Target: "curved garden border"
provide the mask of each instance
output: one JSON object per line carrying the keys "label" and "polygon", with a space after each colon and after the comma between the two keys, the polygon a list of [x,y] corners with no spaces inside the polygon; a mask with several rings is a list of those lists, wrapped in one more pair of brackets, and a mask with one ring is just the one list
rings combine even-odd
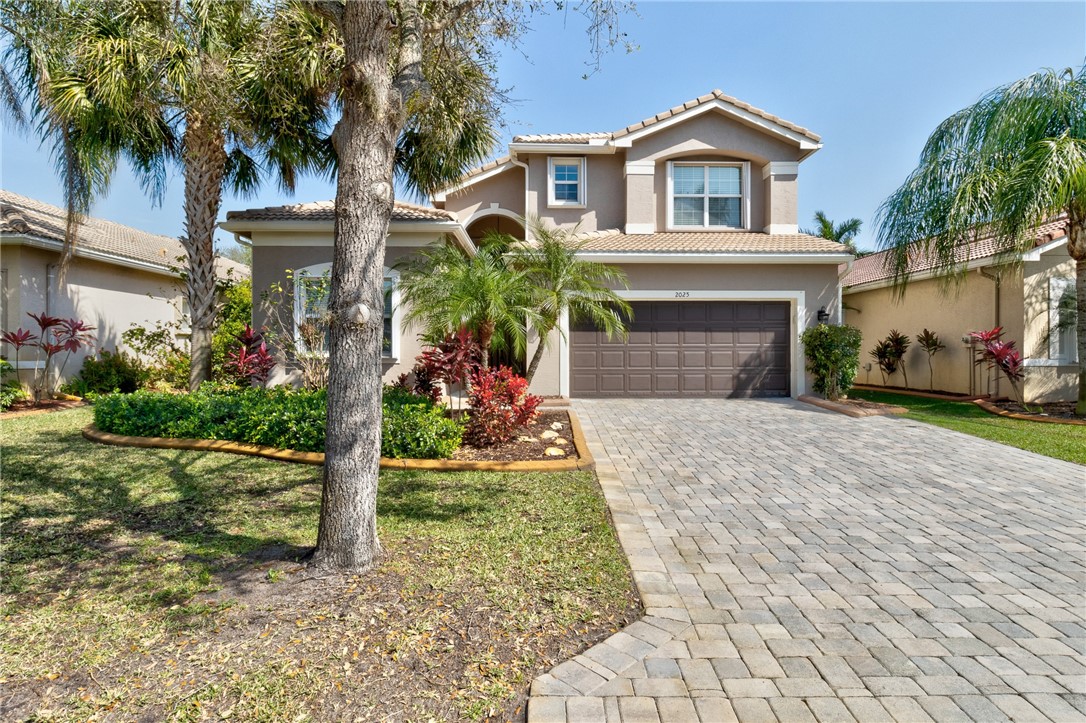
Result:
{"label": "curved garden border", "polygon": [[[586,443],[579,420],[573,410],[568,410],[572,440],[578,455],[577,459],[514,461],[455,460],[433,459],[397,459],[381,457],[380,469],[448,471],[522,471],[553,472],[594,469],[595,463]],[[122,446],[218,452],[262,457],[279,461],[316,465],[324,465],[324,453],[307,452],[222,440],[213,440],[124,436],[101,431],[92,424],[83,429],[83,437],[93,442]]]}
{"label": "curved garden border", "polygon": [[1042,417],[1038,415],[1028,415],[1007,411],[985,400],[978,399],[973,402],[987,412],[991,414],[1014,419],[1033,422],[1053,424],[1078,425],[1086,425],[1086,420],[1054,418],[1048,417]]}
{"label": "curved garden border", "polygon": [[800,395],[796,400],[821,408],[856,418],[862,418],[874,416],[885,416],[903,414],[909,412],[906,408],[898,406],[887,406],[881,409],[871,409],[859,408],[810,395]]}

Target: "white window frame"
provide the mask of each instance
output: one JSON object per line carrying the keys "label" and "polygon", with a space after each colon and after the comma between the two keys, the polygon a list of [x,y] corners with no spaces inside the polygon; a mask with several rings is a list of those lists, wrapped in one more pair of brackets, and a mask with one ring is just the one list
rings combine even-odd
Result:
{"label": "white window frame", "polygon": [[[694,231],[717,230],[725,231],[734,230],[748,230],[750,225],[750,192],[751,182],[749,162],[686,161],[669,161],[667,165],[667,177],[666,222],[668,231]],[[696,226],[681,225],[677,226],[674,222],[674,170],[675,166],[718,167],[736,167],[740,168],[741,200],[740,205],[741,221],[739,226],[732,226],[708,225],[709,202],[704,204],[703,219],[706,225]],[[709,199],[708,186],[706,183],[706,192],[702,197]]]}
{"label": "white window frame", "polygon": [[[585,157],[562,157],[550,156],[548,160],[548,207],[581,208],[585,207],[587,179],[587,166]],[[579,169],[578,197],[576,201],[555,199],[555,165],[577,165]]]}
{"label": "white window frame", "polygon": [[1050,360],[1057,361],[1070,365],[1077,363],[1077,338],[1076,329],[1071,329],[1070,337],[1071,341],[1070,347],[1065,354],[1059,354],[1060,335],[1057,330],[1060,324],[1059,315],[1059,299],[1065,294],[1067,290],[1075,288],[1075,280],[1071,278],[1054,277],[1049,280],[1049,296],[1048,300],[1049,312],[1048,355]]}
{"label": "white window frame", "polygon": [[[383,279],[391,282],[391,315],[390,348],[387,354],[382,351],[382,360],[395,362],[399,360],[401,347],[401,319],[402,315],[399,284],[400,272],[385,266],[383,270]],[[303,296],[295,287],[294,300],[294,311],[293,315],[295,342],[298,349],[304,350],[304,344],[299,334],[300,325],[304,322],[303,311]],[[294,284],[296,288],[300,280],[305,277],[320,277],[331,270],[331,263],[322,263],[294,270]]]}

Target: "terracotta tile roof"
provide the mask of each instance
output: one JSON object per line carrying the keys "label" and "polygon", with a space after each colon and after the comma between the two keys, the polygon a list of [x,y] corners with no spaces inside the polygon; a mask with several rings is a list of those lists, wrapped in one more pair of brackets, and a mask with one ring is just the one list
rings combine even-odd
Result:
{"label": "terracotta tile roof", "polygon": [[[291,220],[332,221],[335,217],[335,204],[333,200],[232,211],[227,213],[227,221],[242,220],[260,221]],[[391,221],[455,221],[456,217],[451,212],[396,200]]]}
{"label": "terracotta tile roof", "polygon": [[[75,255],[80,256],[80,249],[154,265],[166,270],[177,267],[185,253],[178,239],[146,232],[114,222],[86,216],[78,231]],[[63,243],[65,235],[67,214],[65,209],[4,190],[0,190],[0,235],[26,235]],[[250,274],[249,267],[226,258],[216,260],[216,273],[222,279],[230,272],[234,278],[247,278]]]}
{"label": "terracotta tile roof", "polygon": [[579,234],[576,239],[585,243],[581,250],[592,252],[736,253],[847,253],[847,247],[822,238],[805,234],[770,234],[740,231],[730,232],[665,232],[646,234],[625,234],[618,230],[609,230],[586,234]]}
{"label": "terracotta tile roof", "polygon": [[[888,280],[893,277],[893,271],[887,265],[891,259],[888,251],[882,251],[858,259],[854,262],[851,270],[842,280],[842,285],[848,287]],[[972,261],[1010,253],[1012,249],[1004,242],[995,237],[987,237],[957,247],[954,258],[956,264],[967,264]],[[1061,218],[1038,227],[1033,247],[1041,246],[1066,234],[1066,219]],[[930,271],[936,266],[934,257],[917,255],[912,260],[909,269],[909,275]]]}
{"label": "terracotta tile roof", "polygon": [[821,142],[821,137],[808,129],[783,119],[726,94],[719,90],[713,90],[712,92],[686,102],[654,116],[611,133],[574,133],[523,135],[514,137],[513,142],[582,143],[600,139],[614,140],[665,120],[683,112],[707,103],[719,100],[806,137],[813,142]]}
{"label": "terracotta tile roof", "polygon": [[512,158],[508,155],[505,155],[470,170],[462,176],[460,182],[482,174],[509,162]]}

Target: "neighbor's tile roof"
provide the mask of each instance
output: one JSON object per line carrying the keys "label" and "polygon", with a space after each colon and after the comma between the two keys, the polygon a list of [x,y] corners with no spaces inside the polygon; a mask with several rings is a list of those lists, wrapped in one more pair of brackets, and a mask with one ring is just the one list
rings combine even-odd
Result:
{"label": "neighbor's tile roof", "polygon": [[582,250],[592,252],[650,252],[685,253],[847,253],[847,247],[832,241],[805,234],[769,234],[754,232],[665,232],[645,234],[625,234],[617,229],[577,235],[577,240],[584,243]]}
{"label": "neighbor's tile roof", "polygon": [[[886,265],[891,262],[889,251],[883,251],[857,259],[849,272],[842,280],[842,285],[848,287],[888,280],[893,277],[893,270]],[[1008,253],[1013,250],[1005,243],[993,236],[962,244],[956,248],[954,258],[955,264],[966,264],[972,261]],[[1034,243],[1034,247],[1043,245],[1066,234],[1066,219],[1061,218],[1038,227]],[[917,253],[911,261],[908,272],[911,275],[932,270],[936,265],[936,259],[932,256]]]}
{"label": "neighbor's tile roof", "polygon": [[[332,221],[335,217],[335,202],[331,200],[315,202],[231,211],[227,213],[227,221],[242,220],[260,221],[291,220]],[[456,217],[452,213],[438,209],[404,202],[396,200],[391,221],[455,221]]]}
{"label": "neighbor's tile roof", "polygon": [[609,133],[575,133],[522,135],[514,137],[513,143],[523,142],[572,143],[585,143],[597,139],[614,140],[648,127],[703,104],[719,100],[802,135],[814,142],[821,142],[821,137],[808,129],[781,118],[726,94],[719,90],[714,90],[710,93],[699,97],[617,131]]}
{"label": "neighbor's tile roof", "polygon": [[[186,253],[178,239],[149,233],[121,224],[93,217],[85,217],[77,232],[75,255],[79,257],[81,249],[154,265],[166,270],[178,267]],[[26,235],[63,243],[65,237],[67,213],[65,209],[5,190],[0,190],[0,235]],[[223,279],[229,272],[236,278],[247,278],[250,274],[249,266],[220,257],[216,264],[216,275]]]}

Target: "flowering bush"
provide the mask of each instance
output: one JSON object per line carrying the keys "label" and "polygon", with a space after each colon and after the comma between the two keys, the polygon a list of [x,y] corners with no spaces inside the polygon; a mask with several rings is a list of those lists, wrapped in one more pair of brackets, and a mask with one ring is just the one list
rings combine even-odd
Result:
{"label": "flowering bush", "polygon": [[38,358],[44,360],[31,385],[31,391],[35,401],[39,401],[47,393],[51,394],[55,389],[57,381],[54,377],[54,359],[63,352],[67,352],[59,367],[55,369],[57,379],[63,370],[71,354],[85,347],[91,347],[96,340],[91,332],[95,329],[79,319],[64,319],[45,314],[27,313],[39,326],[39,333],[35,334],[22,328],[0,334],[0,341],[14,348],[17,368],[21,351],[24,347],[30,347],[38,350]]}
{"label": "flowering bush", "polygon": [[269,351],[262,335],[254,330],[250,325],[246,324],[244,330],[234,337],[239,345],[236,349],[229,351],[224,366],[224,370],[241,380],[250,384],[254,381],[262,385],[266,383],[276,363],[275,359]]}
{"label": "flowering bush", "polygon": [[987,364],[989,369],[996,369],[1003,373],[1010,383],[1019,403],[1025,406],[1019,383],[1024,377],[1024,367],[1021,355],[1015,347],[1015,341],[1002,341],[1003,327],[997,327],[990,330],[973,332],[968,335],[982,346],[975,364]]}
{"label": "flowering bush", "polygon": [[535,420],[542,398],[528,393],[528,383],[526,379],[517,375],[508,367],[500,366],[495,368],[479,369],[471,376],[469,398],[472,414],[467,426],[464,437],[467,442],[475,446],[490,446],[509,441],[517,431]]}

